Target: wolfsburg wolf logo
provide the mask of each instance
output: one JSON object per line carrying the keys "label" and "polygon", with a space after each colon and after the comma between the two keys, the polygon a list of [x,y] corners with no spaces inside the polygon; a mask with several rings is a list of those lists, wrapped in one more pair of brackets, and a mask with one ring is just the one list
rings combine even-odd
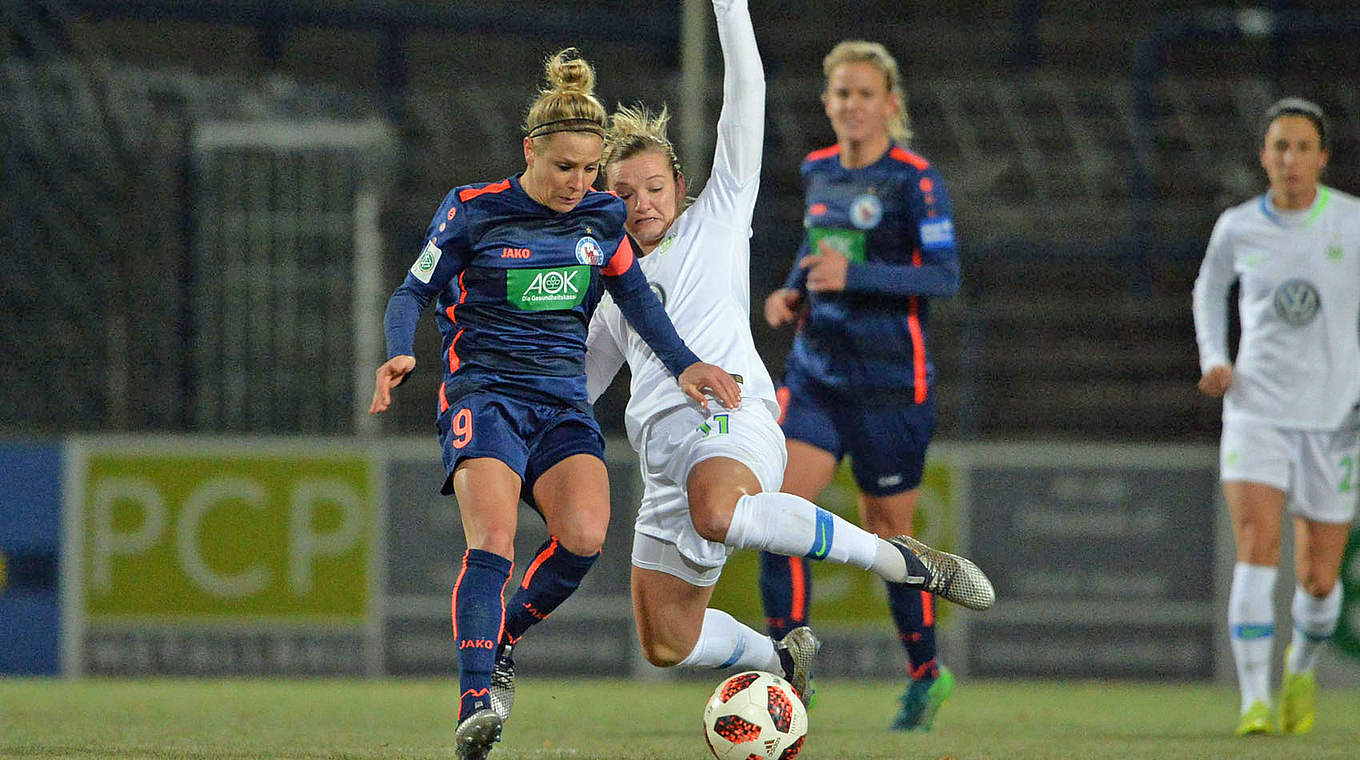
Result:
{"label": "wolfsburg wolf logo", "polygon": [[1314,320],[1320,308],[1320,296],[1316,287],[1305,280],[1295,279],[1284,282],[1276,289],[1273,302],[1277,315],[1287,324],[1297,327],[1305,326]]}

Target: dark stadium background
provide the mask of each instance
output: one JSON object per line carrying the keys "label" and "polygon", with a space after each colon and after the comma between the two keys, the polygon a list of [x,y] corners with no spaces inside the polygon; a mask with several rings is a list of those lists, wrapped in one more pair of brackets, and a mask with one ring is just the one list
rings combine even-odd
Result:
{"label": "dark stadium background", "polygon": [[[1347,2],[1150,2],[1063,4],[1035,0],[904,3],[752,3],[769,82],[767,149],[753,239],[752,299],[758,305],[788,269],[801,230],[797,165],[803,153],[833,141],[818,104],[821,56],[839,38],[860,37],[883,41],[903,65],[918,150],[938,165],[952,191],[964,261],[963,294],[935,305],[933,341],[942,409],[941,438],[973,440],[1036,438],[1213,442],[1218,407],[1199,395],[1188,296],[1198,258],[1217,212],[1264,187],[1256,162],[1255,117],[1277,95],[1298,93],[1323,103],[1337,124],[1329,182],[1357,190],[1356,13]],[[517,126],[546,54],[573,43],[598,67],[600,93],[610,104],[638,99],[681,107],[681,4],[655,0],[523,2],[12,0],[4,4],[0,54],[12,68],[0,86],[5,111],[0,239],[6,256],[0,330],[7,357],[0,369],[1,430],[18,433],[79,431],[345,433],[352,429],[349,383],[332,384],[323,419],[279,413],[234,418],[194,414],[195,399],[219,378],[193,359],[200,313],[190,273],[196,220],[187,142],[196,123],[209,119],[381,116],[392,125],[398,146],[381,212],[384,293],[398,282],[440,197],[452,185],[501,177],[521,167]],[[382,428],[386,432],[428,432],[436,374],[427,360]],[[316,392],[317,352],[303,350],[275,365],[296,378],[294,393]],[[791,335],[769,331],[757,316],[754,333],[772,371],[779,372]],[[718,102],[716,48],[712,48],[702,127],[709,141]],[[710,142],[684,156],[693,179],[703,180]],[[612,393],[599,416],[617,430],[622,396]],[[429,320],[418,344],[425,357],[437,349]]]}
{"label": "dark stadium background", "polygon": [[[358,447],[389,457],[379,503],[391,503],[385,559],[388,639],[410,645],[412,672],[449,671],[448,592],[462,534],[451,500],[435,497],[434,393],[440,379],[434,320],[424,319],[416,339],[421,365],[380,420],[364,415],[381,346],[381,305],[418,253],[430,214],[450,187],[514,174],[523,167],[518,127],[548,54],[573,44],[594,64],[605,103],[670,103],[691,189],[703,186],[720,95],[719,55],[708,20],[692,25],[680,2],[330,0],[3,0],[0,4],[0,643],[0,672],[58,672],[59,587],[71,577],[70,541],[88,526],[60,515],[85,506],[69,481],[96,477],[83,452],[227,446],[288,454],[288,445]],[[1219,404],[1200,395],[1189,291],[1214,220],[1223,209],[1263,191],[1257,118],[1278,96],[1304,95],[1330,112],[1335,137],[1326,183],[1360,194],[1360,13],[1350,1],[1052,3],[1012,0],[818,2],[750,0],[768,81],[765,159],[752,243],[753,333],[772,373],[780,370],[792,336],[765,328],[758,306],[786,274],[801,234],[800,158],[834,140],[819,104],[822,55],[841,38],[880,40],[901,62],[917,150],[938,166],[951,192],[963,261],[963,292],[931,306],[941,417],[932,498],[976,504],[945,532],[993,567],[1004,600],[965,637],[958,626],[942,634],[944,656],[980,672],[1230,679],[1223,609],[1232,556],[1223,512],[1214,507]],[[561,650],[527,669],[582,667],[573,640],[605,641],[611,668],[636,664],[626,592],[632,453],[611,441],[616,526],[599,568],[537,646]],[[897,646],[877,632],[832,641],[825,660],[831,673],[897,672]],[[84,641],[63,640],[64,654],[143,650],[117,619]],[[627,384],[617,383],[596,410],[608,434],[619,436]],[[1021,562],[1065,581],[1061,590],[1017,586]],[[1110,533],[1063,542],[1054,525],[1083,531],[1109,513]],[[323,140],[350,146],[263,148],[250,141]],[[372,654],[347,672],[403,672]],[[113,674],[157,671],[131,659],[106,667]],[[234,672],[204,656],[200,674]],[[210,629],[204,646],[240,644]],[[378,255],[360,278],[358,248]],[[1117,533],[1151,525],[1139,543]],[[742,579],[736,558],[724,578]]]}

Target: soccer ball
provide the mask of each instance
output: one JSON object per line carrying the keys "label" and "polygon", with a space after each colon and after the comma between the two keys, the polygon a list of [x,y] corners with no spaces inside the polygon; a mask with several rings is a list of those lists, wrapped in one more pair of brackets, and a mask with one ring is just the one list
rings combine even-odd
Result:
{"label": "soccer ball", "polygon": [[782,678],[766,672],[750,671],[734,675],[719,684],[709,699],[704,711],[705,734],[711,752],[719,760],[793,760],[801,750],[807,730],[806,710],[792,686]]}

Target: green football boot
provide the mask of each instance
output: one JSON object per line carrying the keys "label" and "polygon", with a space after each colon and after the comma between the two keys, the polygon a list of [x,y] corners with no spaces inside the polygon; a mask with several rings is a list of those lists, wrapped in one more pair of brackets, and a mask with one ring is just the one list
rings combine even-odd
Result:
{"label": "green football boot", "polygon": [[[1286,666],[1281,686],[1280,701],[1280,723],[1282,732],[1289,734],[1304,734],[1312,729],[1315,721],[1317,683],[1315,672],[1291,673]],[[1285,657],[1287,663],[1289,654],[1287,649]]]}
{"label": "green football boot", "polygon": [[941,666],[937,678],[913,680],[899,699],[901,707],[890,728],[895,731],[930,731],[932,727],[939,710],[950,696],[955,688],[955,678],[948,668]]}
{"label": "green football boot", "polygon": [[1241,715],[1234,735],[1241,737],[1261,734],[1266,735],[1275,733],[1275,729],[1270,708],[1265,702],[1259,700],[1252,703]]}

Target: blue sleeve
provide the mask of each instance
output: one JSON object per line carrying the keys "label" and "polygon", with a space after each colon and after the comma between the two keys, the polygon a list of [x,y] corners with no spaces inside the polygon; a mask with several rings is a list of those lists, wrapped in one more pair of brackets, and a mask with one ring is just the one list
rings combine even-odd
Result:
{"label": "blue sleeve", "polygon": [[456,275],[466,267],[471,255],[466,244],[466,214],[461,203],[457,200],[456,191],[451,191],[440,206],[427,230],[426,243],[401,284],[390,297],[386,308],[384,324],[388,359],[400,355],[414,355],[414,334],[421,314]]}
{"label": "blue sleeve", "polygon": [[[960,288],[960,264],[953,228],[952,207],[942,179],[933,168],[926,168],[918,180],[913,180],[908,191],[909,206],[920,263],[898,264],[874,261],[850,263],[844,292],[894,296],[950,297]],[[929,187],[930,192],[922,191],[922,185]]]}
{"label": "blue sleeve", "polygon": [[648,284],[637,261],[633,259],[630,266],[619,276],[603,275],[604,284],[630,326],[647,344],[671,374],[678,378],[684,369],[700,360],[687,346],[678,334],[659,300]]}
{"label": "blue sleeve", "polygon": [[795,290],[806,295],[807,269],[799,266],[799,262],[809,253],[809,249],[806,234],[795,255],[792,268],[785,280],[783,288]]}

